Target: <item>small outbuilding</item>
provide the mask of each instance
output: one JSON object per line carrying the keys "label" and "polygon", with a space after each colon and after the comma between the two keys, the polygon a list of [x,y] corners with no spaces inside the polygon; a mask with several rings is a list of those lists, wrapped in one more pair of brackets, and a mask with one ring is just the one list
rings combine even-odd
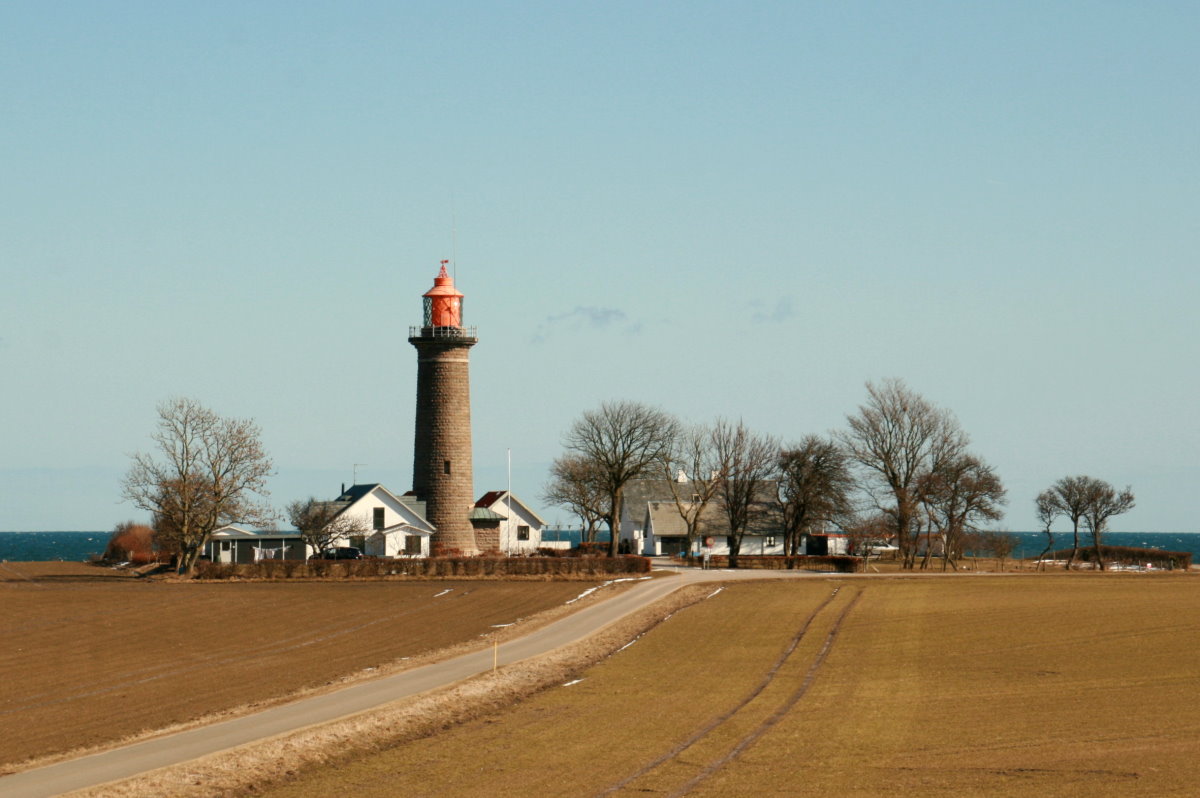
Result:
{"label": "small outbuilding", "polygon": [[213,562],[224,563],[251,563],[269,559],[288,560],[305,560],[307,555],[306,547],[298,532],[283,532],[272,530],[251,530],[233,523],[219,528],[211,534],[204,548],[204,556]]}
{"label": "small outbuilding", "polygon": [[507,490],[486,492],[475,504],[476,510],[487,510],[499,516],[499,534],[498,547],[501,553],[510,555],[535,553],[542,544],[542,535],[547,523],[527,504]]}

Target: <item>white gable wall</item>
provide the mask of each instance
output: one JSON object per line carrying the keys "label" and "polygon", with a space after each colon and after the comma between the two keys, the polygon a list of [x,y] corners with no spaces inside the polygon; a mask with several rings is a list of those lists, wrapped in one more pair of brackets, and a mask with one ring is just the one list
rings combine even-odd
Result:
{"label": "white gable wall", "polygon": [[[343,514],[362,519],[367,527],[366,537],[370,538],[376,532],[402,527],[408,527],[415,531],[424,531],[427,535],[432,528],[409,507],[381,487],[377,486],[344,511]],[[334,546],[348,546],[352,544],[344,537],[330,544]],[[382,523],[375,524],[376,509],[382,509]],[[378,554],[377,556],[396,556],[392,554]],[[428,556],[428,542],[426,541],[426,556]],[[398,544],[403,551],[403,541]]]}
{"label": "white gable wall", "polygon": [[[543,522],[518,499],[514,497],[511,502],[511,514],[509,504],[509,498],[506,495],[487,508],[505,517],[500,522],[500,550],[506,554],[532,554],[542,545]],[[527,540],[519,540],[519,526],[528,526],[529,535]]]}
{"label": "white gable wall", "polygon": [[[431,534],[427,531],[418,529],[406,524],[401,524],[382,530],[375,531],[367,537],[364,553],[371,556],[394,558],[406,558],[429,557]],[[408,541],[415,538],[420,541],[420,554],[411,554],[407,552]]]}

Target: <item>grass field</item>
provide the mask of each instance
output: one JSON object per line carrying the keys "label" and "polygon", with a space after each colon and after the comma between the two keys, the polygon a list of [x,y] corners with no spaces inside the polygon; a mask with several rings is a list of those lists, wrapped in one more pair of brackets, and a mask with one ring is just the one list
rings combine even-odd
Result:
{"label": "grass field", "polygon": [[477,639],[483,633],[562,604],[588,587],[581,582],[493,581],[246,583],[193,584],[137,580],[110,570],[69,563],[5,563],[0,566],[0,750],[0,765],[107,742],[250,704],[267,702],[401,659]]}
{"label": "grass field", "polygon": [[265,793],[276,798],[341,794],[360,796],[569,796],[649,793],[665,795],[1178,796],[1198,794],[1193,768],[1200,741],[1200,579],[1185,575],[1060,574],[1010,577],[819,579],[788,583],[741,583],[672,617],[632,645],[583,673],[578,683],[550,689],[510,710],[363,758],[318,769]]}

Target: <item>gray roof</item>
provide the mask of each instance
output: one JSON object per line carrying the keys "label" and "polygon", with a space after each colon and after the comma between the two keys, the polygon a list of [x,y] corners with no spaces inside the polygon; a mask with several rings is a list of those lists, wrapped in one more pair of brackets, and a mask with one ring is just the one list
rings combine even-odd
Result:
{"label": "gray roof", "polygon": [[426,502],[417,498],[415,494],[410,492],[396,498],[414,512],[421,518],[428,522],[428,518],[426,512]]}
{"label": "gray roof", "polygon": [[[643,505],[651,501],[659,501],[674,502],[674,496],[671,483],[675,480],[659,479],[638,479],[627,482],[624,493],[624,501],[627,506]],[[764,480],[759,495],[759,501],[772,502],[778,500],[778,482],[774,480]],[[688,500],[692,494],[689,482],[682,482],[675,485],[681,499]]]}
{"label": "gray roof", "polygon": [[[647,503],[647,520],[652,524],[655,537],[686,536],[687,527],[675,503],[671,501],[653,501]],[[780,534],[781,518],[778,502],[759,502],[745,532],[749,535],[765,535]],[[699,535],[725,536],[731,534],[727,517],[716,500],[707,503],[701,513],[697,531]],[[692,502],[685,502],[684,507],[690,510]]]}
{"label": "gray roof", "polygon": [[[670,479],[640,479],[629,481],[624,492],[624,514],[636,524],[644,523],[648,507],[651,503],[658,502],[680,519],[681,529],[685,529],[675,505],[675,500]],[[774,480],[763,481],[757,502],[763,506],[764,515],[770,516],[778,506],[778,483]],[[775,520],[763,521],[752,522],[748,534],[763,534],[760,530],[765,526],[773,531],[781,525]],[[691,493],[688,483],[677,483],[675,487],[681,499],[690,504]],[[720,515],[718,502],[714,496],[706,506],[702,521],[709,522],[710,511]],[[728,524],[714,517],[711,524],[725,531],[716,531],[711,534],[728,534]],[[657,526],[659,519],[657,515],[654,520]]]}
{"label": "gray roof", "polygon": [[469,514],[469,520],[474,521],[488,521],[505,520],[504,516],[490,509],[482,507],[473,507]]}

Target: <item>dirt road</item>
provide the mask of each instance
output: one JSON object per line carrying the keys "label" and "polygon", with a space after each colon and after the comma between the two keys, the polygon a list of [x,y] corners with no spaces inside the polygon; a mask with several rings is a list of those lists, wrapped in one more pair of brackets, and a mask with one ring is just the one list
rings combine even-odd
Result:
{"label": "dirt road", "polygon": [[[31,798],[54,795],[118,780],[278,735],[360,713],[390,702],[468,679],[493,668],[493,650],[482,650],[437,663],[269,709],[254,714],[156,738],[0,778],[0,793],[8,798]],[[682,570],[674,576],[645,581],[633,588],[498,647],[498,664],[504,665],[541,655],[579,640],[686,585],[738,579],[804,578],[815,574],[799,571]]]}

